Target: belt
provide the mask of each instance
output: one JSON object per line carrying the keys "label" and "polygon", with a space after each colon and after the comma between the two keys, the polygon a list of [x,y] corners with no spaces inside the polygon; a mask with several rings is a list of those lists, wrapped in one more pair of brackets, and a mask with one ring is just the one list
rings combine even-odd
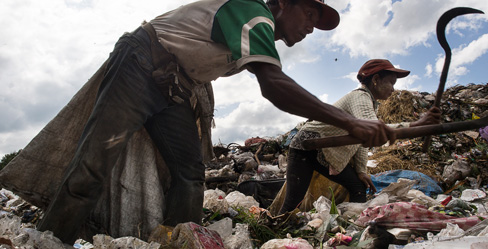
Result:
{"label": "belt", "polygon": [[159,68],[164,65],[169,63],[170,62],[175,60],[174,56],[167,51],[159,42],[154,28],[150,23],[146,23],[142,25],[142,27],[147,33],[150,39],[151,43],[150,45],[153,63],[154,68]]}

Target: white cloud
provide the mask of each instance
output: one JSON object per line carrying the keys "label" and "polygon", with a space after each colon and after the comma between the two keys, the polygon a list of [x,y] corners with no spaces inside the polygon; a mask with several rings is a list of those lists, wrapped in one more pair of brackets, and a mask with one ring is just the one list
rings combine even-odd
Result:
{"label": "white cloud", "polygon": [[488,34],[485,34],[478,39],[473,41],[466,46],[461,47],[453,50],[453,54],[452,65],[455,68],[462,65],[468,65],[472,63],[478,59],[478,58],[487,53],[488,49]]}
{"label": "white cloud", "polygon": [[211,83],[214,91],[215,103],[216,108],[225,107],[234,104],[242,102],[247,102],[255,100],[262,97],[260,89],[259,84],[256,79],[253,75],[247,72],[245,72],[229,77],[224,77],[220,78]]}
{"label": "white cloud", "polygon": [[278,109],[264,98],[260,98],[254,101],[243,102],[227,116],[215,118],[216,127],[213,131],[212,135],[214,144],[221,142],[225,144],[235,142],[243,145],[243,142],[248,138],[257,136],[264,137],[275,137],[284,134],[296,126],[300,122],[304,121],[305,119],[297,116],[288,114]]}
{"label": "white cloud", "polygon": [[421,86],[417,87],[412,87],[413,84],[421,78],[417,75],[412,75],[412,74],[407,77],[398,79],[396,84],[394,88],[400,90],[421,91]]}
{"label": "white cloud", "polygon": [[426,63],[428,64],[425,67],[425,72],[426,70],[425,76],[429,78],[431,77],[433,70],[433,68],[431,64],[430,63]]}
{"label": "white cloud", "polygon": [[[452,57],[448,73],[448,81],[451,82],[450,85],[456,84],[458,76],[466,75],[469,71],[466,66],[471,64],[479,58],[487,53],[488,49],[488,34],[483,34],[480,38],[469,43],[467,46],[463,44],[460,47],[452,49]],[[436,73],[441,74],[445,61],[445,55],[442,55],[437,59],[435,69],[436,69]]]}
{"label": "white cloud", "polygon": [[342,47],[343,51],[348,52],[352,57],[365,56],[371,58],[380,58],[389,53],[394,54],[403,54],[406,52],[404,48],[409,39],[406,35],[398,36],[394,34],[401,32],[397,28],[399,22],[396,11],[393,15],[394,6],[391,3],[391,1],[381,0],[363,1],[359,0],[352,0],[345,10],[341,11],[341,22],[339,26],[332,36],[332,42],[338,46]]}
{"label": "white cloud", "polygon": [[288,72],[294,70],[297,64],[309,64],[314,63],[320,60],[320,54],[316,53],[319,47],[316,43],[320,42],[320,35],[317,35],[318,31],[308,35],[306,39],[301,42],[296,44],[292,48],[288,47],[281,41],[277,41],[276,45],[283,67],[285,67]]}
{"label": "white cloud", "polygon": [[357,74],[359,73],[356,72],[350,72],[350,73],[342,77],[342,78],[346,79],[350,79],[351,81],[356,82],[360,84],[357,78]]}
{"label": "white cloud", "polygon": [[44,125],[36,127],[29,127],[16,130],[12,130],[7,133],[1,133],[0,138],[0,159],[5,154],[15,152],[22,148],[33,138],[37,135],[38,131],[42,129]]}
{"label": "white cloud", "polygon": [[328,99],[329,95],[327,94],[323,94],[319,96],[318,95],[319,100],[321,100],[323,102],[328,103]]}
{"label": "white cloud", "polygon": [[[374,0],[366,1],[360,0],[340,1],[336,0],[328,2],[330,5],[337,8],[341,13],[341,22],[337,29],[332,36],[332,42],[344,51],[349,53],[351,57],[355,57],[364,56],[370,58],[375,58],[388,57],[392,55],[405,55],[409,53],[409,49],[415,46],[430,46],[428,39],[435,34],[435,28],[438,17],[444,12],[451,8],[461,6],[473,6],[471,7],[488,10],[488,1],[455,1],[451,0],[439,1],[428,1],[420,0],[398,1],[393,3],[389,0]],[[486,16],[482,17],[473,18],[468,22],[453,21],[456,25],[456,30],[461,29],[471,29],[478,28],[481,24],[481,19],[486,20]]]}

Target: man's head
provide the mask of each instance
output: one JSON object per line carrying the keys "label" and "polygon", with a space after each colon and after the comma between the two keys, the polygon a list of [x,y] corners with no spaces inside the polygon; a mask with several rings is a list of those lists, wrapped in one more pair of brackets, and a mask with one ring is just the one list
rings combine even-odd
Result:
{"label": "man's head", "polygon": [[339,24],[340,18],[338,12],[329,6],[323,3],[323,0],[268,0],[267,3],[271,10],[275,19],[276,24],[275,31],[275,40],[281,39],[290,47],[304,38],[307,34],[312,33],[314,28],[317,28],[323,30],[332,30]]}
{"label": "man's head", "polygon": [[[336,10],[324,3],[324,0],[305,0],[308,1],[313,1],[317,3],[319,5],[315,5],[320,9],[321,9],[321,16],[318,22],[315,27],[316,28],[323,30],[332,30],[337,27],[340,21],[340,17],[338,12]],[[267,0],[267,2],[266,2],[269,6],[273,5],[277,5],[279,4],[279,0]],[[301,0],[289,0],[289,2],[293,5],[297,4]]]}

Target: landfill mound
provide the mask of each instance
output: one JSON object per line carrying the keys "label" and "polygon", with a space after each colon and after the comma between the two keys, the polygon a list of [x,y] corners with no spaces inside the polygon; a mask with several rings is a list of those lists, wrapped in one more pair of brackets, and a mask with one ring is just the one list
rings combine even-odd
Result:
{"label": "landfill mound", "polygon": [[[242,145],[234,143],[213,146],[216,158],[206,165],[206,187],[204,205],[204,217],[202,225],[183,223],[174,228],[162,226],[156,228],[148,241],[143,241],[135,237],[113,238],[106,235],[96,235],[91,242],[78,240],[74,247],[86,249],[91,248],[329,248],[353,247],[358,248],[434,248],[476,245],[488,249],[488,224],[486,188],[488,184],[487,149],[488,129],[471,130],[432,136],[430,148],[423,152],[424,137],[399,140],[392,144],[370,149],[368,169],[379,192],[374,195],[369,195],[367,203],[348,203],[340,186],[331,184],[321,197],[311,200],[307,208],[280,215],[274,215],[273,204],[285,181],[288,144],[300,125],[287,133],[276,137],[251,137]],[[0,195],[0,248],[69,248],[48,232],[40,233],[33,229],[44,212],[7,190],[1,190]],[[488,115],[488,85],[469,84],[452,86],[444,91],[440,106],[443,123],[477,119]],[[378,112],[379,119],[387,123],[410,122],[416,120],[434,104],[435,94],[409,91],[395,91],[389,99],[381,102]]]}

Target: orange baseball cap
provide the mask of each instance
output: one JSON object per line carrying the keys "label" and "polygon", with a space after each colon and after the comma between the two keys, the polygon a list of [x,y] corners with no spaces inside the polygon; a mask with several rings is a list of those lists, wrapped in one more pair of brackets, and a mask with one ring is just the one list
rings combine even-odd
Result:
{"label": "orange baseball cap", "polygon": [[385,59],[373,59],[369,60],[365,63],[363,65],[358,72],[357,77],[357,79],[361,82],[365,79],[379,72],[384,70],[394,72],[397,74],[397,78],[401,78],[405,77],[409,75],[410,71],[397,68],[394,67],[391,62]]}

